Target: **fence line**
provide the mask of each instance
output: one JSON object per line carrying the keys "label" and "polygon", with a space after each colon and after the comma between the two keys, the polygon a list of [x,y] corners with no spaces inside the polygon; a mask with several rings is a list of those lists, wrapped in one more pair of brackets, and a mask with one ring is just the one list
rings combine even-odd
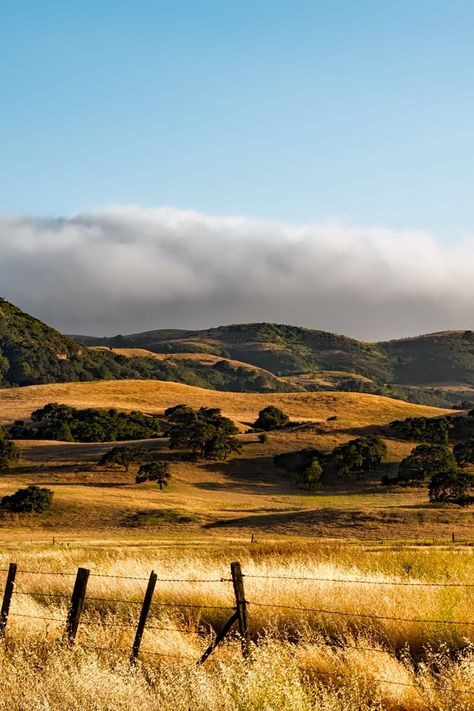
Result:
{"label": "fence line", "polygon": [[[291,610],[302,613],[315,613],[319,615],[334,615],[366,620],[383,620],[400,622],[454,626],[474,626],[474,620],[454,620],[391,616],[331,609],[261,602],[253,599],[246,599],[244,585],[245,579],[270,580],[288,580],[333,583],[405,586],[423,586],[437,588],[474,588],[474,583],[381,581],[293,576],[270,576],[243,573],[239,563],[231,563],[231,578],[158,578],[152,570],[149,578],[141,576],[128,576],[94,573],[80,567],[77,573],[20,569],[12,562],[9,568],[0,570],[8,573],[3,599],[0,633],[4,637],[9,617],[41,620],[65,625],[65,638],[73,644],[78,629],[90,627],[115,628],[136,630],[130,661],[135,662],[140,654],[166,658],[192,659],[197,663],[203,663],[224,639],[237,624],[243,657],[250,656],[250,641],[248,625],[249,610],[256,608]],[[203,604],[153,601],[155,583],[219,584],[233,582],[235,605]],[[186,610],[191,609],[232,611],[232,615],[217,633],[209,625],[209,630],[183,629],[148,622],[149,611],[154,608]],[[160,631],[181,634],[194,635],[203,639],[212,637],[212,641],[198,661],[191,655],[168,654],[140,648],[143,634],[148,631]],[[87,584],[89,578],[148,581],[147,591],[143,600],[87,595]],[[67,619],[51,616],[10,611],[10,603],[15,595],[37,597],[54,600],[69,600]],[[17,588],[15,582],[16,573],[21,574],[42,575],[77,576],[72,594],[39,591],[32,589]],[[108,618],[101,620],[91,620],[81,627],[81,614],[89,602],[112,603],[140,606],[138,620],[120,621]],[[390,655],[391,649],[323,640],[316,640],[320,645],[343,653],[347,649]],[[370,677],[368,680],[420,689],[420,685]],[[336,672],[321,672],[317,674],[332,676],[355,676]],[[98,647],[80,643],[81,647],[109,651],[109,647]],[[320,629],[324,629],[324,622],[319,619]]]}

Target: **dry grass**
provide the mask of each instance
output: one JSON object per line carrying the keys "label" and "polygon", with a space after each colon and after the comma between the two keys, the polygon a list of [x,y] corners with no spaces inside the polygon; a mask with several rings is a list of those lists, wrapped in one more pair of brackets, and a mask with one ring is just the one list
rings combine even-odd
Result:
{"label": "dry grass", "polygon": [[171,382],[138,380],[123,380],[43,385],[4,390],[0,391],[0,423],[28,417],[32,411],[49,402],[59,402],[78,407],[117,407],[125,410],[138,409],[152,413],[161,412],[168,407],[182,402],[194,407],[207,406],[221,408],[224,415],[240,422],[250,422],[255,420],[259,410],[270,404],[280,407],[295,420],[323,421],[332,416],[337,416],[341,427],[350,427],[383,424],[395,419],[411,416],[437,416],[449,411],[432,407],[416,405],[385,397],[358,393],[323,392],[317,393],[285,393],[263,394],[218,392]]}
{"label": "dry grass", "polygon": [[[379,552],[359,546],[315,545],[311,548],[292,543],[288,545],[192,548],[99,546],[11,550],[2,556],[2,568],[10,556],[18,561],[17,590],[69,594],[73,577],[31,575],[21,570],[73,572],[78,563],[92,568],[88,596],[140,600],[147,581],[95,577],[93,572],[146,577],[153,566],[160,578],[228,578],[228,562],[238,558],[243,564],[253,643],[252,659],[242,663],[237,639],[230,639],[200,668],[194,663],[230,611],[155,607],[143,641],[140,665],[132,671],[127,663],[138,606],[89,600],[75,649],[71,650],[60,643],[68,601],[31,594],[14,596],[6,643],[0,651],[0,708],[16,711],[74,709],[103,711],[110,709],[152,709],[194,711],[304,710],[311,711],[459,711],[474,708],[474,652],[469,644],[473,628],[459,624],[454,635],[451,626],[418,625],[362,618],[355,624],[340,616],[308,615],[286,608],[270,615],[252,602],[317,607],[376,615],[434,617],[454,621],[474,619],[467,589],[393,586],[396,582],[471,582],[474,565],[471,550],[447,551],[429,550],[420,555],[406,549]],[[154,602],[205,605],[233,605],[229,583],[159,583]],[[249,575],[336,578],[340,583],[264,580]],[[21,617],[17,614],[58,618],[59,622]],[[358,587],[343,580],[365,580]],[[455,659],[451,650],[462,649]]]}

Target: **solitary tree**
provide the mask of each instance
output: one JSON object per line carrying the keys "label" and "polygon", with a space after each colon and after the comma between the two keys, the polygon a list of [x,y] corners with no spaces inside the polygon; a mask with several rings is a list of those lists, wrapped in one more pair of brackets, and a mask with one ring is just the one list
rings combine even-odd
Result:
{"label": "solitary tree", "polygon": [[169,463],[164,461],[154,461],[156,462],[145,463],[140,466],[136,480],[137,484],[147,481],[155,481],[163,491],[163,487],[168,485],[171,475]]}

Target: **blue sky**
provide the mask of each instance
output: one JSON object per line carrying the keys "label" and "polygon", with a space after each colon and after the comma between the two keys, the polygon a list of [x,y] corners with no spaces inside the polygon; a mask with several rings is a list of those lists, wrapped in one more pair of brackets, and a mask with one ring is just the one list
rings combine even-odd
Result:
{"label": "blue sky", "polygon": [[109,204],[165,205],[196,210],[212,215],[236,214],[299,223],[316,223],[335,218],[352,225],[381,225],[393,228],[427,228],[444,241],[473,230],[472,188],[474,175],[474,44],[472,40],[474,5],[470,0],[283,0],[153,0],[0,0],[0,212],[59,216]]}

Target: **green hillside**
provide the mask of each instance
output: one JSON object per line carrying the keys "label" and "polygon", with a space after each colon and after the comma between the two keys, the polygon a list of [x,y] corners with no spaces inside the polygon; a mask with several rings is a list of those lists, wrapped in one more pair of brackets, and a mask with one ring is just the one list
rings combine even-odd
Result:
{"label": "green hillside", "polygon": [[0,299],[0,386],[5,387],[75,381],[110,379],[154,379],[174,381],[197,386],[220,390],[260,392],[281,392],[295,390],[293,386],[280,380],[271,373],[243,367],[235,367],[224,360],[217,362],[211,367],[199,363],[179,362],[171,358],[161,362],[141,357],[125,357],[105,351],[93,351],[50,327],[5,300]]}

